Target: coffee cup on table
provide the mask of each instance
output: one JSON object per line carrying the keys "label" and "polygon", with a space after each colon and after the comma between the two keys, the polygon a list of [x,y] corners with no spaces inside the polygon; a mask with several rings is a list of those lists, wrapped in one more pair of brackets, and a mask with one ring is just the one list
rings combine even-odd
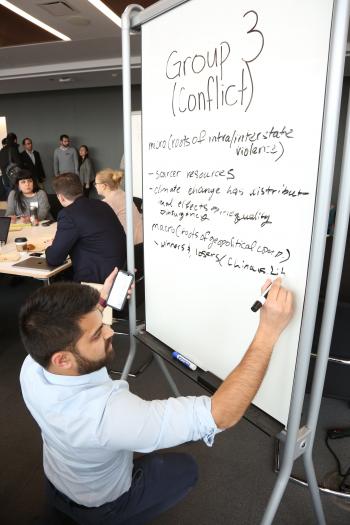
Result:
{"label": "coffee cup on table", "polygon": [[17,251],[21,252],[22,251],[26,251],[27,247],[27,238],[25,237],[18,237],[17,239],[16,237],[14,241],[16,246]]}

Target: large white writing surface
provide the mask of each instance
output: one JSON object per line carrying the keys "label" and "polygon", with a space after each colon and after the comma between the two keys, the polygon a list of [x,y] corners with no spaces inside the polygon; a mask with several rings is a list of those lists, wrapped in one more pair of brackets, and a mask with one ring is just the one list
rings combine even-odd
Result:
{"label": "large white writing surface", "polygon": [[241,359],[255,332],[260,317],[250,309],[267,277],[280,275],[295,294],[296,314],[291,324],[282,336],[274,352],[267,375],[253,403],[283,423],[287,421],[299,336],[313,222],[333,2],[329,0],[267,0],[263,1],[221,0],[214,4],[209,0],[192,0],[142,26],[142,101],[146,301],[146,325],[147,331],[200,366],[223,379]]}

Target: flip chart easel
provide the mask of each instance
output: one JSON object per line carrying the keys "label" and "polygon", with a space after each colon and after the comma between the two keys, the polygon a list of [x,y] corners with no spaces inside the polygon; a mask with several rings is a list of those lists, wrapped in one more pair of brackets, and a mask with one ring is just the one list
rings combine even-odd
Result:
{"label": "flip chart easel", "polygon": [[[316,426],[299,428],[311,346],[315,321],[327,226],[328,210],[334,163],[341,90],[349,13],[349,2],[338,0],[333,3],[333,14],[332,33],[326,90],[326,99],[321,149],[313,232],[311,244],[309,269],[304,301],[304,310],[308,315],[302,318],[297,361],[287,427],[288,429],[283,435],[286,441],[282,467],[273,493],[262,522],[265,525],[272,522],[289,478],[294,460],[312,447],[313,437]],[[135,30],[148,21],[183,3],[179,1],[163,1],[142,12],[139,6],[129,6],[122,17],[123,31],[123,66],[124,96],[129,97],[131,87],[130,82],[130,53],[127,42],[130,29]],[[304,462],[315,512],[319,523],[325,523],[325,521],[311,458]],[[130,203],[132,196],[130,135],[127,121],[131,114],[127,106],[124,114],[126,166],[126,193]],[[128,268],[133,270],[133,247],[129,240],[132,236],[132,216],[131,207],[127,215],[128,233]],[[136,323],[130,315],[131,333],[136,333]],[[131,349],[126,367],[126,371],[133,357]],[[321,393],[318,387],[315,397],[320,401]],[[134,300],[129,307],[131,311],[134,307]]]}

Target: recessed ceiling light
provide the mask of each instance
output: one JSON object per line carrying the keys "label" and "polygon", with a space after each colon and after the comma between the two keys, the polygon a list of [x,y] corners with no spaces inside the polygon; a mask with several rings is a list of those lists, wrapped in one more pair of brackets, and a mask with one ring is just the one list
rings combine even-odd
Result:
{"label": "recessed ceiling light", "polygon": [[89,2],[101,12],[113,22],[121,28],[121,18],[118,16],[108,7],[100,0],[88,0]]}
{"label": "recessed ceiling light", "polygon": [[73,81],[74,80],[70,77],[61,77],[57,80],[61,83],[68,83]]}
{"label": "recessed ceiling light", "polygon": [[65,41],[70,41],[71,39],[67,36],[54,29],[43,22],[35,18],[16,6],[6,0],[0,0],[0,5],[2,5],[6,8],[10,10],[29,21],[45,30],[50,33]]}
{"label": "recessed ceiling light", "polygon": [[66,2],[58,0],[59,1],[51,1],[47,3],[43,4],[38,4],[40,8],[45,10],[46,11],[52,16],[69,16],[76,11],[69,5]]}

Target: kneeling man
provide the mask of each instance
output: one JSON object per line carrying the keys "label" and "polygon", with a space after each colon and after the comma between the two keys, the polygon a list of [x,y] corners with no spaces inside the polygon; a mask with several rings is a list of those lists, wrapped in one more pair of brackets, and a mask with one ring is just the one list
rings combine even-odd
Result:
{"label": "kneeling man", "polygon": [[[130,392],[127,381],[111,380],[105,368],[113,354],[111,327],[102,324],[101,309],[108,294],[115,271],[106,280],[100,296],[95,289],[75,283],[59,283],[39,289],[23,305],[20,315],[20,329],[22,339],[28,354],[22,367],[20,380],[25,403],[42,430],[44,467],[47,483],[47,497],[51,514],[46,523],[54,523],[54,513],[64,513],[80,524],[131,525],[145,524],[183,498],[197,482],[197,467],[193,458],[187,454],[175,453],[149,454],[154,451],[201,439],[208,445],[212,446],[216,432],[234,426],[241,418],[254,397],[263,379],[275,344],[292,316],[292,294],[281,286],[281,279],[274,281],[265,304],[261,309],[258,329],[244,357],[212,397],[207,396],[170,398],[165,400],[146,401]],[[145,455],[133,460],[134,450]]]}

